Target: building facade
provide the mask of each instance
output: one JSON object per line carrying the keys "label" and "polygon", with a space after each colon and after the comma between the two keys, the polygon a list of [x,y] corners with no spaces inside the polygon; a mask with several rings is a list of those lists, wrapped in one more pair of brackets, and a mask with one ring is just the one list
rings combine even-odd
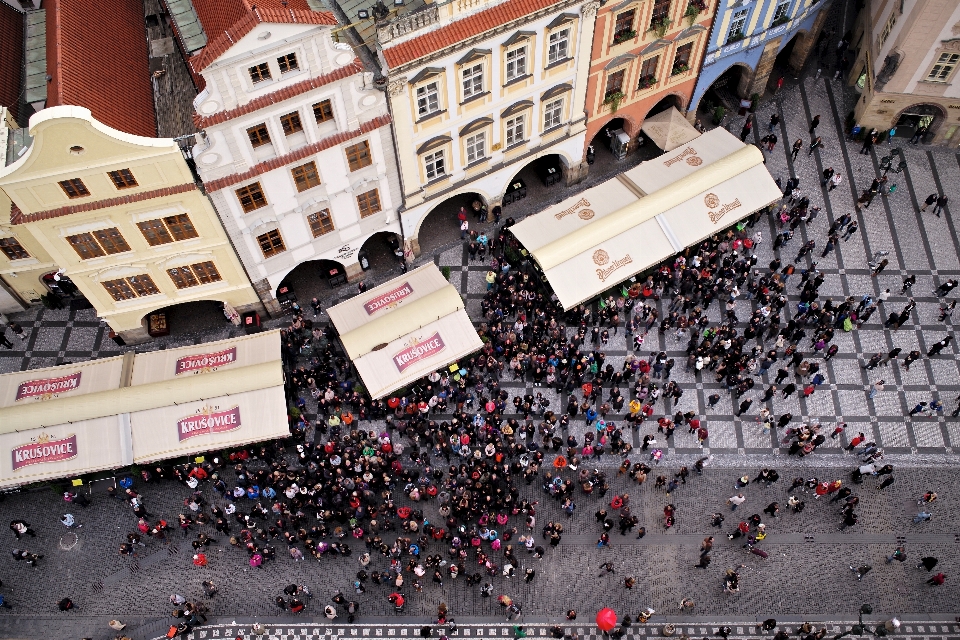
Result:
{"label": "building facade", "polygon": [[239,313],[262,307],[207,197],[199,189],[177,143],[171,139],[148,138],[125,133],[101,124],[83,107],[59,106],[47,108],[31,116],[30,131],[33,141],[17,161],[0,171],[0,188],[12,203],[0,221],[0,229],[12,229],[24,255],[8,264],[19,272],[46,273],[55,268],[68,277],[110,327],[127,341],[138,342],[148,339],[147,317],[158,309],[188,302],[211,300],[229,305]]}
{"label": "building facade", "polygon": [[830,0],[758,0],[752,3],[739,0],[719,0],[701,71],[697,79],[688,118],[692,120],[705,93],[713,86],[731,93],[742,99],[750,99],[754,94],[763,95],[778,58],[795,73],[799,72],[816,44],[826,18]]}
{"label": "building facade", "polygon": [[[272,312],[278,310],[277,287],[296,266],[316,260],[318,277],[338,268],[349,280],[361,275],[361,249],[374,234],[387,233],[400,235],[397,209],[402,201],[385,97],[349,46],[335,42],[333,32],[338,22],[331,12],[315,11],[293,0],[283,9],[250,9],[220,37],[212,40],[189,61],[206,86],[195,101],[197,126],[202,132],[193,150],[198,172],[264,304]],[[201,23],[205,15],[198,5]]]}
{"label": "building facade", "polygon": [[672,106],[684,113],[690,103],[716,10],[717,0],[625,0],[616,4],[609,2],[598,11],[594,32],[592,58],[586,101],[588,115],[586,140],[592,145],[596,135],[613,122],[618,123],[622,118],[622,128],[630,137],[631,145],[636,143],[640,128],[647,115]]}
{"label": "building facade", "polygon": [[451,0],[426,3],[409,13],[381,21],[376,30],[376,48],[386,80],[400,166],[405,209],[402,222],[409,249],[419,254],[419,234],[424,219],[443,202],[467,203],[466,198],[478,198],[490,211],[503,204],[504,196],[517,173],[530,163],[555,161],[567,185],[579,181],[586,170],[583,155],[586,128],[584,108],[595,19],[599,3],[595,0]]}
{"label": "building facade", "polygon": [[862,92],[854,113],[857,124],[867,129],[875,128],[882,132],[895,128],[897,137],[911,138],[922,126],[926,131],[922,142],[953,147],[960,145],[957,129],[960,125],[960,80],[957,76],[957,69],[960,64],[960,4],[952,0],[918,0],[906,2],[890,0],[869,0],[864,3],[858,19],[851,46],[856,57],[847,81]]}

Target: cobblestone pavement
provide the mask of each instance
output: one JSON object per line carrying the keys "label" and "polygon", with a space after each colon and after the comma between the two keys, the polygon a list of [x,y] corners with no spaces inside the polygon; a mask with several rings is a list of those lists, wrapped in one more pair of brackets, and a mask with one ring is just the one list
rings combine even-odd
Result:
{"label": "cobblestone pavement", "polygon": [[[807,76],[758,109],[757,139],[774,109],[781,114],[780,143],[767,159],[774,177],[799,176],[802,190],[824,212],[781,253],[785,264],[805,240],[816,239],[818,267],[827,275],[820,293],[831,298],[893,293],[864,328],[837,336],[840,353],[821,368],[828,380],[808,399],[778,397],[769,405],[775,416],[790,411],[798,421],[848,422],[847,432],[805,460],[788,456],[773,434],[763,434],[754,420],[758,407],[739,419],[726,392],[717,407],[706,407],[707,396],[722,389],[709,374],[699,379],[683,369],[684,342],[652,332],[644,350],[663,349],[679,363],[672,373],[686,391],[677,408],[703,415],[711,434],[704,450],[681,428],[666,447],[664,475],[708,453],[715,456],[707,470],[671,495],[615,477],[612,492],[631,492],[635,512],[650,532],[641,540],[613,532],[611,547],[598,548],[594,511],[611,497],[577,497],[577,515],[569,519],[535,485],[522,488],[527,497],[541,500],[538,521],[562,520],[566,529],[562,544],[538,562],[521,553],[524,566],[537,570],[533,581],[492,577],[497,593],[508,593],[522,603],[536,637],[573,607],[587,623],[601,604],[632,615],[647,605],[680,624],[677,635],[712,636],[717,620],[740,620],[736,638],[752,635],[751,623],[771,615],[787,622],[813,618],[827,623],[832,636],[865,602],[874,605],[874,622],[896,614],[904,617],[903,635],[926,638],[958,636],[952,621],[960,591],[960,535],[953,514],[959,494],[960,422],[948,416],[959,391],[956,344],[906,370],[899,364],[869,373],[860,366],[873,354],[897,346],[924,351],[954,328],[939,321],[935,286],[960,274],[960,240],[948,207],[942,218],[918,211],[918,202],[935,190],[960,203],[960,160],[954,152],[899,143],[909,166],[903,174],[889,174],[899,190],[859,213],[852,206],[878,173],[884,145],[865,156],[858,144],[845,142],[841,125],[855,98],[830,79]],[[136,521],[124,505],[95,490],[92,507],[75,512],[82,524],[75,541],[57,520],[65,506],[54,493],[46,490],[8,496],[0,505],[1,521],[23,517],[41,533],[18,544],[46,555],[36,569],[0,555],[1,592],[15,607],[0,610],[0,638],[103,638],[111,636],[104,623],[112,616],[130,622],[134,639],[160,637],[168,627],[171,592],[201,599],[200,580],[213,579],[222,592],[209,602],[214,624],[194,637],[217,638],[248,631],[254,617],[276,624],[274,599],[289,582],[309,585],[318,598],[306,611],[315,616],[334,590],[349,592],[357,567],[356,556],[298,563],[284,557],[254,573],[229,545],[214,547],[208,568],[192,567],[189,544],[174,535],[166,545],[150,540],[134,559],[119,557],[116,547]],[[764,466],[777,467],[783,479],[771,487],[750,485],[738,516],[759,512],[774,499],[785,505],[792,476],[847,479],[856,459],[841,447],[859,430],[882,446],[895,467],[896,484],[878,493],[873,478],[854,489],[861,495],[860,525],[840,533],[838,509],[809,497],[807,510],[769,521],[770,534],[761,545],[770,555],[764,561],[722,536],[736,525],[724,502],[734,491],[734,479]],[[28,311],[17,317],[28,333],[26,341],[0,353],[0,372],[114,355],[124,349],[113,343],[91,309]],[[460,578],[411,593],[405,616],[418,623],[428,618],[443,599],[461,622],[492,620],[501,614],[493,598],[483,599]],[[283,638],[418,635],[406,625],[327,627],[314,618],[290,618],[272,628],[268,637]],[[485,288],[483,264],[470,263],[458,242],[422,258],[450,268],[474,318]],[[181,509],[186,490],[173,482],[142,488],[150,511],[170,518]],[[859,221],[861,231],[827,258],[819,258],[830,222],[846,212]],[[361,621],[395,622],[386,587],[371,587],[357,598],[362,607]],[[882,329],[883,318],[907,304],[900,283],[907,274],[917,275],[913,321],[896,332]],[[808,120],[820,113],[824,148],[791,160],[788,141],[807,138]],[[226,324],[221,328],[166,338],[136,348],[142,350],[226,338],[237,330]],[[924,555],[935,555],[948,579],[944,587],[929,587],[914,563]],[[931,522],[913,525],[917,496],[927,489],[940,493]],[[712,567],[702,572],[694,567],[702,537],[717,534]],[[506,379],[503,386],[512,393],[543,392],[556,409],[567,400],[550,390]],[[932,397],[943,399],[947,415],[906,417],[911,407]],[[722,570],[743,565],[741,593],[725,594],[720,586]],[[820,172],[829,165],[844,175],[842,187],[828,194],[818,187]],[[619,366],[628,350],[622,333],[606,344],[607,361]],[[773,224],[763,221],[764,241],[757,250],[761,267],[772,259]],[[890,266],[873,279],[866,261],[879,250],[889,251]],[[679,519],[669,531],[660,526],[662,507],[674,503]],[[80,605],[77,612],[57,615],[55,601],[67,594]],[[899,541],[907,545],[908,562],[883,562]],[[719,509],[728,513],[723,530],[711,529],[705,515]],[[634,635],[656,635],[664,619],[655,616],[652,624],[631,629]],[[875,569],[858,583],[847,567],[867,562]],[[678,618],[677,603],[688,596],[697,602],[689,617]],[[529,198],[509,214],[520,217],[543,205]],[[868,386],[880,375],[888,381],[885,390],[869,400]],[[607,456],[597,463],[614,475],[619,460]],[[506,627],[486,625],[483,635],[510,635]],[[737,316],[749,317],[750,301],[738,300]],[[479,628],[462,626],[459,637],[480,636]],[[578,420],[569,431],[581,438],[588,427]],[[610,560],[616,573],[601,576],[598,567]],[[626,576],[636,577],[637,586],[629,592],[622,585]],[[647,426],[634,435],[635,444],[654,428]],[[591,624],[571,627],[590,636]],[[727,124],[738,132],[743,118]],[[4,528],[10,548],[18,545]],[[715,305],[710,320],[720,320]]]}

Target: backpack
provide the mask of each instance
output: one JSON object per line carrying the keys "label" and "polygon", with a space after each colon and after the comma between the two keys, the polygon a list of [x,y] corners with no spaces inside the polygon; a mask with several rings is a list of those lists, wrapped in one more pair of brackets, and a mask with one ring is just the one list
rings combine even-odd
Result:
{"label": "backpack", "polygon": [[850,318],[849,317],[844,320],[843,325],[843,329],[845,332],[849,332],[853,329],[853,324]]}

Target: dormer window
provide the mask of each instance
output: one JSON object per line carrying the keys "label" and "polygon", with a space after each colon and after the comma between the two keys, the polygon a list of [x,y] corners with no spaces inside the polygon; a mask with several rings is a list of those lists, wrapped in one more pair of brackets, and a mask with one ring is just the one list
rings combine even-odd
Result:
{"label": "dormer window", "polygon": [[290,53],[278,58],[277,59],[281,74],[293,71],[299,70],[297,58],[295,53]]}
{"label": "dormer window", "polygon": [[254,84],[273,79],[268,65],[268,64],[265,62],[249,68],[248,71],[251,79]]}

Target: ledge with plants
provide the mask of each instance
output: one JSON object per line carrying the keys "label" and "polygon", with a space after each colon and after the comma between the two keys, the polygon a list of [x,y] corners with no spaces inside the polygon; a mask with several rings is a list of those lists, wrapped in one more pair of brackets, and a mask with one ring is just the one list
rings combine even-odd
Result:
{"label": "ledge with plants", "polygon": [[671,75],[675,76],[689,71],[689,66],[684,63],[674,65]]}
{"label": "ledge with plants", "polygon": [[637,32],[633,30],[627,30],[615,34],[613,40],[613,44],[616,45],[627,41],[632,40],[637,37]]}
{"label": "ledge with plants", "polygon": [[639,79],[638,86],[638,90],[643,90],[647,89],[656,85],[657,81],[655,75],[647,75]]}
{"label": "ledge with plants", "polygon": [[730,34],[725,44],[729,45],[740,41],[745,38],[745,34],[741,31],[737,31],[737,32]]}
{"label": "ledge with plants", "polygon": [[706,0],[690,0],[686,10],[684,16],[690,19],[691,26],[696,21],[700,13],[706,11],[707,5]]}
{"label": "ledge with plants", "polygon": [[776,27],[787,23],[791,20],[789,16],[784,15],[774,20],[771,26]]}
{"label": "ledge with plants", "polygon": [[665,16],[656,18],[651,21],[650,30],[656,33],[657,37],[663,38],[665,35],[672,22],[668,17]]}
{"label": "ledge with plants", "polygon": [[604,105],[609,105],[611,112],[616,112],[622,102],[625,98],[625,94],[619,90],[606,94],[604,101]]}

